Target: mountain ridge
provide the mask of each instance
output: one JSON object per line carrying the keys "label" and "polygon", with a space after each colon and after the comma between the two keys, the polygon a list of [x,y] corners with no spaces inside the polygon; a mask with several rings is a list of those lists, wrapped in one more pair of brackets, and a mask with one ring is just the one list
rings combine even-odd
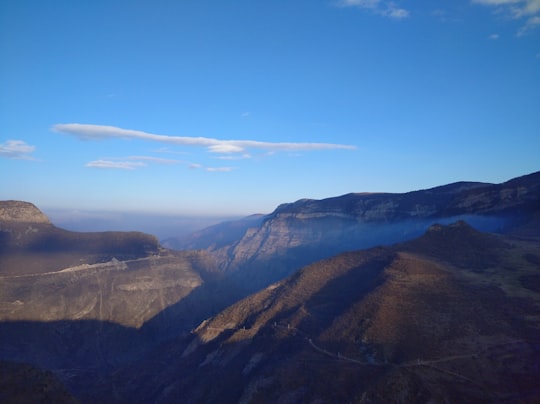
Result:
{"label": "mountain ridge", "polygon": [[[540,172],[498,184],[456,183],[405,194],[349,194],[320,202],[306,199],[277,207],[274,216],[254,216],[238,223],[226,223],[199,233],[198,246],[211,242],[206,250],[167,251],[151,236],[140,233],[104,232],[90,235],[57,229],[53,224],[0,219],[0,359],[25,362],[51,371],[84,401],[131,401],[176,402],[180,396],[185,402],[256,402],[341,401],[382,402],[399,398],[403,401],[481,400],[508,401],[540,397],[535,382],[540,376],[534,364],[540,361],[538,315],[540,304],[540,249]],[[364,207],[371,222],[360,222],[355,215]],[[29,203],[26,217],[39,217]],[[430,205],[443,215],[430,215]],[[369,241],[370,248],[362,249],[362,241]]]}
{"label": "mountain ridge", "polygon": [[[398,245],[344,253],[305,267],[288,277],[236,303],[200,324],[191,335],[152,353],[148,359],[116,373],[115,385],[141,385],[141,377],[148,377],[141,367],[154,369],[167,358],[176,357],[148,385],[132,392],[122,391],[127,396],[168,403],[179,397],[188,402],[390,402],[424,402],[435,401],[458,402],[534,402],[540,398],[538,361],[540,357],[538,311],[540,307],[540,293],[527,288],[527,276],[537,276],[540,257],[537,238],[535,242],[479,232],[464,222],[448,225],[434,225],[421,237]],[[468,252],[480,249],[492,260],[480,266],[476,257]],[[447,252],[438,248],[446,242],[452,247]]]}
{"label": "mountain ridge", "polygon": [[[349,194],[320,200],[302,199],[292,203],[281,204],[271,213],[263,217],[260,222],[244,222],[244,227],[238,226],[237,238],[224,245],[218,234],[213,234],[212,228],[200,233],[195,242],[184,238],[184,246],[197,246],[213,255],[224,272],[241,272],[259,287],[266,283],[275,281],[316,259],[323,259],[344,251],[400,242],[419,236],[433,223],[447,224],[459,220],[464,220],[481,230],[493,232],[505,232],[527,220],[540,203],[540,171],[498,184],[471,182],[458,182],[428,189],[397,194],[393,193]],[[182,250],[182,245],[169,245]],[[230,227],[241,222],[230,222]]]}

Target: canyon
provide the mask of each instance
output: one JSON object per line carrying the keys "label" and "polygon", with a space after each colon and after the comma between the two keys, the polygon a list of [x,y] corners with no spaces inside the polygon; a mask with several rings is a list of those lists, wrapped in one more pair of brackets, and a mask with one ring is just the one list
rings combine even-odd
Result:
{"label": "canyon", "polygon": [[68,395],[60,389],[59,397],[92,402],[176,402],[180,396],[184,402],[242,402],[353,401],[357,402],[450,400],[496,401],[531,400],[540,397],[538,381],[540,278],[540,171],[499,184],[463,182],[402,194],[356,193],[320,200],[305,199],[280,205],[272,213],[219,224],[185,237],[159,241],[154,236],[138,232],[71,232],[57,227],[31,202],[0,201],[0,360],[38,369],[22,373],[12,364],[13,375],[52,375],[67,387]]}

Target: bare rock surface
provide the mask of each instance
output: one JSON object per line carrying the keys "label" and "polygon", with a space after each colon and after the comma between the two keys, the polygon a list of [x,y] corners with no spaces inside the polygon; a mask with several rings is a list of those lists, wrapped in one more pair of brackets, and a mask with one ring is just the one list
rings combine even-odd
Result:
{"label": "bare rock surface", "polygon": [[43,213],[32,203],[20,201],[0,201],[0,221],[16,222],[23,223],[31,223],[50,224],[48,217]]}

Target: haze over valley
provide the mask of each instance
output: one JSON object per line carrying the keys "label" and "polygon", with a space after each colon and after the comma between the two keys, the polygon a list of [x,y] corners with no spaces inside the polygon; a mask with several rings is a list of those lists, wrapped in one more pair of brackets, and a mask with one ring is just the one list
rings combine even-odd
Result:
{"label": "haze over valley", "polygon": [[[164,248],[154,236],[138,232],[71,232],[55,226],[34,204],[20,201],[0,201],[0,320],[0,359],[4,361],[9,379],[0,392],[9,399],[20,397],[61,397],[61,401],[152,402],[280,402],[284,400],[363,401],[387,401],[400,397],[403,402],[443,400],[534,400],[540,398],[537,363],[540,357],[538,320],[540,264],[540,171],[499,184],[462,182],[404,194],[350,194],[322,200],[304,200],[280,205],[269,215],[256,215],[215,225],[191,235],[168,240],[177,250]],[[49,387],[40,393],[25,393],[28,371]],[[331,375],[339,375],[332,387],[321,387]]]}

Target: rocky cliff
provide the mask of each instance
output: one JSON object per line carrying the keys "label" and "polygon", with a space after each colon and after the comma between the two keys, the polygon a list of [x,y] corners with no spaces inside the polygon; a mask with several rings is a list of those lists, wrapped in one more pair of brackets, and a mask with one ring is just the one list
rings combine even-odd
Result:
{"label": "rocky cliff", "polygon": [[7,222],[30,223],[50,224],[50,222],[46,215],[41,212],[36,206],[29,202],[17,201],[10,200],[12,201],[0,201],[0,222],[4,221]]}
{"label": "rocky cliff", "polygon": [[540,304],[538,238],[529,241],[479,232],[462,221],[449,226],[434,225],[421,237],[403,244],[345,253],[307,266],[288,278],[242,300],[202,323],[191,334],[157,350],[140,363],[132,364],[114,375],[114,384],[123,397],[151,402],[218,402],[222,403],[279,402],[536,402],[540,399],[538,362],[540,358],[538,311]]}
{"label": "rocky cliff", "polygon": [[258,276],[265,279],[257,284],[277,280],[303,265],[344,251],[399,242],[419,236],[434,222],[447,223],[463,219],[479,229],[487,231],[505,231],[519,223],[521,217],[528,217],[540,207],[540,171],[499,184],[460,182],[430,189],[400,194],[380,193],[356,193],[320,200],[303,199],[296,202],[281,205],[272,213],[264,217],[261,222],[246,228],[241,236],[227,245],[216,243],[210,235],[206,235],[206,246],[199,239],[199,248],[205,248],[214,255],[224,271],[244,271],[250,282],[257,282]]}
{"label": "rocky cliff", "polygon": [[[214,261],[207,253],[200,251],[175,252],[162,248],[154,236],[138,232],[106,232],[84,233],[67,231],[56,227],[32,204],[11,201],[0,203],[4,220],[0,220],[0,358],[11,361],[28,363],[53,371],[64,382],[71,386],[104,374],[123,361],[132,360],[161,341],[193,326],[193,318],[184,319],[183,315],[193,307],[176,309],[177,316],[170,320],[165,314],[153,322],[154,326],[151,330],[143,330],[144,324],[189,296],[208,280],[213,278]],[[171,322],[174,326],[171,332],[168,327]],[[0,402],[3,393],[0,389]]]}
{"label": "rocky cliff", "polygon": [[31,321],[92,320],[113,322],[131,327],[141,327],[143,323],[171,305],[177,302],[203,283],[203,278],[212,272],[213,262],[205,252],[174,252],[161,248],[155,236],[137,232],[106,232],[84,233],[68,231],[55,227],[40,210],[28,202],[7,201],[1,202],[0,239],[0,321]]}

